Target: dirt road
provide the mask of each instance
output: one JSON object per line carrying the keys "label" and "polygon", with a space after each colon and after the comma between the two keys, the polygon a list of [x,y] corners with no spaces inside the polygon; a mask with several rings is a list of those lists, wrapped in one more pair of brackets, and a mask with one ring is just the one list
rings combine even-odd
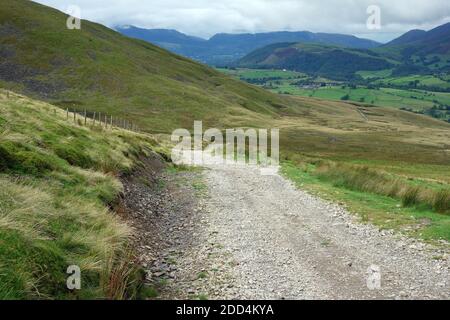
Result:
{"label": "dirt road", "polygon": [[337,205],[331,204],[295,188],[291,183],[279,175],[263,176],[257,168],[226,166],[212,166],[201,172],[202,186],[195,188],[204,192],[193,214],[189,231],[180,229],[181,234],[190,233],[193,240],[187,245],[170,247],[174,267],[172,275],[163,289],[162,298],[176,298],[274,299],[450,299],[450,292],[448,250],[437,249],[412,239],[403,238],[390,232],[380,231],[375,227],[358,222],[356,218]]}

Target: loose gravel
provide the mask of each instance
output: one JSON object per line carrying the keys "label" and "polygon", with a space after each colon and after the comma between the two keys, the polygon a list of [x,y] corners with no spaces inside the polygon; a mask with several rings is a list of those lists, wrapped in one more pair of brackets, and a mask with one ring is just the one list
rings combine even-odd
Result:
{"label": "loose gravel", "polygon": [[[170,192],[183,196],[184,202],[191,204],[182,210],[182,220],[190,223],[178,224],[176,228],[168,226],[160,234],[171,240],[159,254],[154,252],[149,284],[158,284],[161,299],[365,299],[450,299],[448,244],[443,244],[439,248],[389,231],[381,231],[369,224],[364,224],[342,207],[324,200],[298,189],[289,181],[277,174],[268,176],[261,175],[258,168],[214,165],[207,168],[201,173],[190,173],[169,183],[178,186]],[[193,180],[203,182],[204,188],[192,184]],[[178,215],[177,210],[169,210],[173,219]],[[177,195],[170,200],[177,202]]]}

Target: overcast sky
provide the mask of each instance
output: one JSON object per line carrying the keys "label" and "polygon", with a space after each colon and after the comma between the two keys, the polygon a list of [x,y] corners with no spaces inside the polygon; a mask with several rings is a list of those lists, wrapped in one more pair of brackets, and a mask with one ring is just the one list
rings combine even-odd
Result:
{"label": "overcast sky", "polygon": [[[214,34],[223,32],[230,33],[278,31],[280,30],[297,31],[329,32],[351,34],[384,42],[390,40],[407,31],[418,28],[427,30],[450,21],[450,0],[445,0],[38,0],[37,2],[51,6],[65,12],[69,5],[78,5],[81,9],[82,18],[101,23],[110,27],[121,25],[134,25],[146,28],[163,28],[174,29],[192,35],[208,38]],[[381,10],[381,30],[368,30],[366,24],[368,18],[367,9],[369,5],[378,5]]]}

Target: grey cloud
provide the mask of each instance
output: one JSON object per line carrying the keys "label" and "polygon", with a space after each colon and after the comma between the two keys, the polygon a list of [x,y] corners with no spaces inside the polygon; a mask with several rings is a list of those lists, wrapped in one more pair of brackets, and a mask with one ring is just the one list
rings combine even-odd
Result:
{"label": "grey cloud", "polygon": [[[258,32],[282,30],[308,30],[316,32],[331,32],[353,34],[379,40],[386,41],[411,29],[429,29],[445,22],[450,22],[450,2],[446,0],[318,0],[203,0],[76,0],[40,0],[36,1],[51,6],[63,11],[70,5],[78,5],[81,9],[83,18],[110,26],[130,24],[148,28],[168,28],[203,37],[207,37],[220,32]],[[367,7],[373,4],[381,7],[382,30],[371,31],[366,28]]]}

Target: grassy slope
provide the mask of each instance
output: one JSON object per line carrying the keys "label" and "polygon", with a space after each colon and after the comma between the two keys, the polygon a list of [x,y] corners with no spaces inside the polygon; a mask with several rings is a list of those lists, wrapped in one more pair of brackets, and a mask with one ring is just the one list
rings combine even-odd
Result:
{"label": "grassy slope", "polygon": [[9,88],[39,97],[58,105],[98,111],[128,118],[139,124],[140,128],[155,132],[170,132],[175,128],[191,126],[194,120],[202,119],[212,126],[228,125],[227,119],[237,114],[254,118],[253,124],[261,117],[270,118],[279,114],[279,106],[285,106],[289,104],[286,98],[276,96],[258,88],[243,84],[210,68],[173,54],[143,41],[127,38],[99,24],[83,21],[81,30],[67,30],[66,25],[67,16],[56,10],[24,0],[3,0],[0,5],[0,44],[6,54],[0,55],[0,83]]}
{"label": "grassy slope", "polygon": [[[297,117],[288,116],[274,122],[281,130],[281,140],[282,150],[287,154],[302,153],[313,157],[350,162],[358,161],[368,163],[384,163],[386,168],[403,167],[404,171],[414,175],[437,178],[446,181],[450,181],[449,171],[450,157],[449,149],[450,125],[438,120],[384,107],[362,107],[357,104],[353,105],[348,103],[298,97],[291,97],[302,103],[302,115]],[[428,171],[424,170],[422,176],[419,170],[415,170],[416,166],[432,166],[433,170]],[[364,113],[368,122],[360,115],[358,108]]]}
{"label": "grassy slope", "polygon": [[383,229],[393,229],[398,230],[408,235],[418,237],[426,240],[433,241],[442,239],[450,242],[450,216],[437,213],[425,205],[411,206],[404,206],[401,200],[387,196],[344,187],[335,181],[328,179],[317,174],[315,166],[311,164],[294,164],[290,162],[284,162],[282,168],[282,173],[291,180],[298,186],[331,201],[339,201],[347,206],[349,210],[357,213],[363,222],[370,222]]}
{"label": "grassy slope", "polygon": [[[290,145],[289,151],[283,153],[284,173],[299,185],[310,190],[319,192],[327,198],[346,203],[352,211],[359,213],[365,221],[370,221],[382,227],[403,230],[411,234],[430,240],[443,239],[450,240],[449,228],[450,188],[450,133],[448,124],[440,121],[405,113],[391,108],[373,107],[359,107],[369,121],[364,120],[358,112],[358,107],[344,103],[304,98],[297,98],[310,107],[305,113],[305,117],[296,121],[290,120],[282,130],[281,146]],[[414,186],[418,187],[417,203],[407,204],[405,208],[402,203]],[[333,167],[338,165],[341,170],[320,171],[322,162]],[[367,167],[373,172],[373,176],[364,174]],[[438,205],[447,209],[436,210]],[[385,180],[379,178],[385,176],[390,178]],[[355,173],[355,177],[351,178],[351,173]],[[398,190],[394,190],[398,183]]]}
{"label": "grassy slope", "polygon": [[[151,148],[156,144],[151,138],[119,130],[103,132],[101,128],[92,129],[78,126],[66,121],[64,113],[53,106],[10,93],[8,98],[2,89],[0,95],[0,194],[0,299],[49,298],[77,298],[120,297],[121,292],[112,292],[109,278],[116,258],[123,253],[130,230],[124,222],[107,209],[107,205],[113,201],[121,190],[121,185],[116,177],[118,173],[128,171],[135,164],[137,154],[144,152],[143,148]],[[71,264],[80,266],[82,270],[82,290],[71,293],[66,288],[66,269]]]}

